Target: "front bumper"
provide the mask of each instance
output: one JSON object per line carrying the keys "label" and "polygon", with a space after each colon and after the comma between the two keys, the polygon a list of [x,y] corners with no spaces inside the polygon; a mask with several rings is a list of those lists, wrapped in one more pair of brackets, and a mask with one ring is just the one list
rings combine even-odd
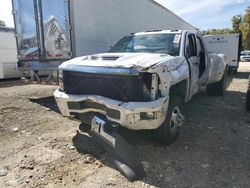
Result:
{"label": "front bumper", "polygon": [[155,129],[159,127],[165,120],[169,101],[167,97],[162,97],[157,100],[148,102],[123,102],[96,95],[79,95],[67,94],[58,90],[53,93],[57,103],[57,104],[61,112],[64,116],[73,117],[77,115],[83,115],[88,113],[99,114],[104,115],[108,120],[116,123],[124,127],[135,130],[148,129]]}

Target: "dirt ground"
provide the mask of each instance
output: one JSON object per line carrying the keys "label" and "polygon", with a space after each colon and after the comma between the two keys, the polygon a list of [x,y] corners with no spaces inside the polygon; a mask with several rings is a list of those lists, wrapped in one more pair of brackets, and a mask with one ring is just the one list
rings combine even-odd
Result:
{"label": "dirt ground", "polygon": [[8,81],[0,82],[0,187],[164,187],[189,188],[194,187],[233,188],[250,187],[250,114],[245,109],[245,97],[247,86],[247,79],[250,72],[250,63],[241,63],[240,72],[233,78],[229,77],[229,87],[223,97],[212,97],[206,95],[205,90],[201,90],[185,107],[186,122],[177,141],[169,146],[163,146],[153,142],[150,131],[122,131],[123,136],[134,148],[142,162],[147,174],[146,178],[131,183],[115,169],[110,156],[105,150],[91,139],[86,132],[82,132],[79,127],[83,126],[78,122],[61,116],[52,96],[55,86],[25,85],[19,81]]}

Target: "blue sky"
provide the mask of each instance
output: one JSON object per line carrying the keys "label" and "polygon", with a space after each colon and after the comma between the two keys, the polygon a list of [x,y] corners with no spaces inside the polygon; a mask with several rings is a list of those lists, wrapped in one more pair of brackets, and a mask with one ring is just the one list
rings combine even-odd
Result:
{"label": "blue sky", "polygon": [[196,27],[203,30],[215,28],[231,28],[231,19],[234,15],[243,14],[245,13],[245,9],[250,5],[250,0],[199,0],[201,1],[193,0],[184,0],[180,1],[174,0],[155,0],[162,4],[170,10],[184,19]]}
{"label": "blue sky", "polygon": [[[250,0],[203,0],[199,1],[193,0],[184,0],[180,1],[174,0],[155,0],[160,3],[196,27],[203,30],[214,28],[224,28],[231,27],[231,20],[232,16],[239,14],[244,14],[245,10],[250,4]],[[13,20],[11,12],[12,8],[11,7],[11,0],[0,0],[0,20],[4,20],[8,26],[13,27]]]}

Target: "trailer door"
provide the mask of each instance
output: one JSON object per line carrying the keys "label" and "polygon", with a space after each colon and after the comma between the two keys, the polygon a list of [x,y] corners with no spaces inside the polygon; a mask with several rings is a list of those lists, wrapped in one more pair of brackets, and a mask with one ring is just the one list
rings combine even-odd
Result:
{"label": "trailer door", "polygon": [[70,59],[72,55],[71,50],[71,42],[70,29],[69,6],[69,1],[65,0],[42,0],[41,3],[42,18],[43,22],[42,24],[44,36],[43,35],[44,39],[45,57],[48,60],[56,59],[54,60],[63,60]]}
{"label": "trailer door", "polygon": [[13,11],[15,23],[15,28],[16,32],[18,53],[19,57],[19,61],[32,61],[36,60],[40,62],[44,62],[53,60],[57,61],[61,61],[70,59],[72,55],[71,50],[70,24],[69,13],[69,1],[65,0],[13,0]]}
{"label": "trailer door", "polygon": [[227,61],[229,68],[238,68],[239,63],[240,43],[241,43],[240,34],[223,34],[219,35],[213,35],[203,36],[204,41],[209,52],[212,52],[221,53],[225,55],[227,59]]}
{"label": "trailer door", "polygon": [[13,0],[13,11],[15,26],[16,37],[17,43],[18,59],[22,61],[31,60],[37,60],[39,59],[38,44],[38,40],[36,24],[36,16],[34,8],[34,1],[32,0]]}

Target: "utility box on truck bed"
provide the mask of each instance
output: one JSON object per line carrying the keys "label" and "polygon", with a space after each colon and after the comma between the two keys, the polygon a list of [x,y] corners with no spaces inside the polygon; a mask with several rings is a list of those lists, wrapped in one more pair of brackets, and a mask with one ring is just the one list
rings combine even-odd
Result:
{"label": "utility box on truck bed", "polygon": [[232,34],[227,34],[211,35],[203,36],[203,39],[208,51],[211,52],[221,53],[225,55],[226,56],[228,65],[229,71],[235,74],[236,74],[238,69],[240,58],[241,38],[240,34],[238,33],[234,33]]}
{"label": "utility box on truck bed", "polygon": [[103,52],[108,51],[113,44],[120,38],[128,33],[142,31],[162,29],[186,29],[194,31],[197,29],[176,15],[159,4],[152,0],[139,0],[135,1],[113,0],[104,0],[106,1],[93,0],[89,1],[85,0],[34,0],[12,0],[18,50],[19,69],[27,73],[35,74],[39,71],[44,70],[56,70],[59,64],[66,60],[79,56]]}

